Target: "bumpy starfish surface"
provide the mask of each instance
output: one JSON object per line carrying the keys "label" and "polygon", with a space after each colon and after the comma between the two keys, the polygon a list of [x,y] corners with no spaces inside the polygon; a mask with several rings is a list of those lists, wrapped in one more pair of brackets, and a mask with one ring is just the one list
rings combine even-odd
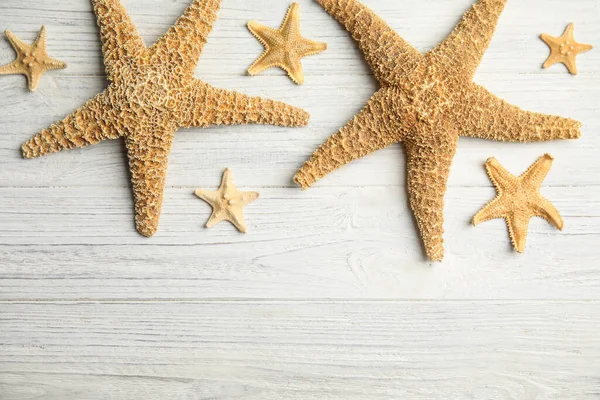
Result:
{"label": "bumpy starfish surface", "polygon": [[297,173],[295,180],[304,190],[332,171],[352,161],[397,142],[403,142],[407,155],[407,184],[410,203],[429,258],[438,261],[443,258],[443,201],[450,169],[459,136],[509,141],[528,142],[578,138],[580,134],[580,123],[573,120],[524,111],[500,99],[471,80],[492,37],[498,20],[507,0],[480,0],[464,16],[452,33],[432,51],[422,54],[412,47],[371,10],[356,0],[317,0],[325,9],[348,29],[357,41],[381,86],[361,112],[337,133],[330,137],[313,155]]}
{"label": "bumpy starfish surface", "polygon": [[239,191],[233,183],[231,171],[227,168],[224,172],[221,185],[217,191],[210,191],[199,189],[195,191],[196,196],[207,202],[212,207],[213,211],[211,216],[206,224],[206,228],[211,228],[220,222],[225,220],[231,222],[241,233],[246,233],[247,231],[243,215],[243,208],[254,201],[259,197],[259,193],[255,192],[245,192]]}
{"label": "bumpy starfish surface", "polygon": [[279,67],[286,71],[291,79],[298,84],[304,84],[304,75],[301,60],[304,57],[320,53],[327,49],[327,43],[316,42],[302,37],[300,31],[300,16],[298,3],[293,3],[290,7],[284,20],[279,30],[262,25],[255,21],[248,22],[248,27],[252,34],[265,46],[265,51],[254,63],[248,70],[250,75],[255,75],[271,67]]}
{"label": "bumpy starfish surface", "polygon": [[501,166],[495,158],[488,159],[486,163],[486,170],[498,193],[497,197],[474,216],[473,221],[474,225],[496,218],[505,218],[511,240],[516,251],[524,253],[529,221],[534,216],[543,218],[560,230],[563,230],[564,223],[556,208],[545,198],[539,192],[541,185],[552,165],[553,158],[549,153],[541,157],[524,173],[519,177],[514,176]]}
{"label": "bumpy starfish surface", "polygon": [[0,67],[0,75],[15,74],[22,74],[27,77],[29,90],[34,92],[37,88],[41,78],[44,73],[51,70],[63,69],[67,67],[66,63],[49,57],[46,50],[46,43],[47,35],[45,26],[42,26],[33,44],[29,45],[24,43],[11,32],[6,29],[5,34],[17,54],[17,58],[11,63]]}
{"label": "bumpy starfish surface", "polygon": [[256,97],[250,97],[237,92],[215,88],[193,77],[195,67],[220,6],[220,0],[194,0],[173,27],[150,48],[145,47],[140,36],[119,0],[91,0],[100,26],[106,72],[111,83],[107,89],[63,120],[42,131],[21,146],[24,157],[31,158],[63,150],[90,145],[109,139],[124,138],[132,177],[134,195],[136,228],[142,235],[151,236],[157,231],[165,184],[167,163],[175,133],[180,127],[206,127],[212,125],[257,123],[284,126],[305,126],[310,116],[305,111],[282,103]]}
{"label": "bumpy starfish surface", "polygon": [[544,33],[540,35],[540,38],[547,44],[551,51],[551,54],[543,65],[543,68],[548,68],[557,63],[563,63],[567,68],[570,73],[574,75],[578,74],[576,63],[576,56],[581,53],[586,52],[594,48],[593,46],[576,42],[574,38],[574,24],[570,23],[562,36],[557,38]]}

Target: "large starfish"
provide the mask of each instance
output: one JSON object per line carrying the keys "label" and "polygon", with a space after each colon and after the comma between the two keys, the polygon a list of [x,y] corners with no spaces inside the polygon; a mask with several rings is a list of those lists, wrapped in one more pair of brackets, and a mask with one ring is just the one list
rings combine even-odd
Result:
{"label": "large starfish", "polygon": [[397,142],[404,143],[407,156],[407,184],[410,203],[428,255],[431,260],[440,261],[443,257],[443,201],[450,169],[459,136],[508,141],[528,142],[576,138],[580,136],[580,123],[569,119],[524,111],[500,99],[472,81],[476,69],[489,44],[507,0],[480,0],[465,15],[450,35],[432,51],[422,55],[405,41],[371,10],[356,0],[317,0],[326,10],[349,30],[358,43],[381,86],[360,113],[342,129],[327,140],[300,169],[294,179],[304,190],[332,171],[352,161]]}
{"label": "large starfish", "polygon": [[63,150],[90,145],[109,139],[124,138],[132,176],[135,206],[136,229],[144,236],[151,236],[157,231],[165,184],[167,164],[175,132],[181,127],[206,127],[212,125],[258,123],[285,126],[305,126],[310,116],[305,111],[282,103],[215,88],[193,77],[197,62],[220,6],[220,0],[194,0],[175,24],[152,46],[147,48],[119,0],[91,0],[100,26],[106,72],[111,83],[107,89],[63,120],[42,131],[21,146],[24,157],[31,158]]}

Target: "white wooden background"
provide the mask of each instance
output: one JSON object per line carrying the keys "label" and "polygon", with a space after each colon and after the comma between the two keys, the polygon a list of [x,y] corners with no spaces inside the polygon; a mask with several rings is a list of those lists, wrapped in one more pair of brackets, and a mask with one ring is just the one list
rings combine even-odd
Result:
{"label": "white wooden background", "polygon": [[[350,36],[312,0],[300,0],[304,36],[329,43],[327,53],[305,59],[306,85],[298,87],[277,69],[249,78],[244,71],[263,49],[244,27],[251,18],[276,27],[290,4],[280,0],[225,0],[196,75],[215,85],[290,102],[312,112],[310,127],[296,130],[257,126],[180,131],[172,153],[160,231],[152,240],[139,236],[134,229],[132,200],[123,143],[117,141],[28,161],[20,158],[20,143],[55,120],[60,119],[105,87],[98,32],[89,0],[1,0],[0,30],[9,29],[25,40],[32,40],[43,23],[49,28],[48,53],[69,63],[69,69],[46,74],[37,93],[27,93],[23,76],[0,76],[0,399],[506,399],[600,399],[600,3],[596,0],[510,0],[475,81],[524,108],[576,118],[584,122],[582,140],[528,145],[461,139],[446,198],[446,260],[435,265],[425,261],[405,193],[405,156],[396,145],[330,175],[311,190],[303,193],[291,183],[292,175],[317,146],[362,107],[377,85]],[[503,220],[472,227],[469,220],[495,193],[482,167],[486,157],[495,156],[516,175],[546,151],[557,158],[541,192],[554,202],[566,221],[565,231],[559,233],[542,220],[533,220],[524,256],[512,251]],[[450,31],[473,0],[365,0],[419,50],[429,50]],[[217,187],[224,167],[232,168],[238,187],[261,192],[261,198],[245,210],[250,233],[241,235],[225,222],[210,230],[203,228],[211,208],[193,195],[193,189]],[[148,45],[157,39],[184,10],[189,0],[123,0]],[[540,70],[549,50],[537,36],[542,32],[559,36],[568,22],[576,22],[576,38],[598,48],[579,57],[580,76],[571,77],[562,66]],[[6,39],[0,42],[0,63],[10,62],[14,55]]]}

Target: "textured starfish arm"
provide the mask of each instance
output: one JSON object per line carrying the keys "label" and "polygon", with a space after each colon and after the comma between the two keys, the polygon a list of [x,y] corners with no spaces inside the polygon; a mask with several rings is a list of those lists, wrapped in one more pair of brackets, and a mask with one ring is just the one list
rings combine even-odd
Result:
{"label": "textured starfish arm", "polygon": [[530,216],[521,214],[512,213],[505,217],[511,241],[515,250],[520,253],[523,253],[525,250],[526,241],[528,233],[528,229],[530,220]]}
{"label": "textured starfish arm", "polygon": [[366,6],[357,0],[317,0],[324,8],[350,32],[359,45],[376,78],[383,84],[393,84],[414,70],[423,58],[422,54],[409,44],[382,19]]}
{"label": "textured starfish arm", "polygon": [[472,222],[474,226],[475,226],[493,219],[502,218],[507,215],[510,210],[506,206],[506,204],[497,197],[488,204],[474,216]]}
{"label": "textured starfish arm", "polygon": [[514,189],[515,184],[515,180],[513,175],[509,172],[500,164],[496,158],[492,157],[487,160],[485,165],[486,171],[491,181],[496,189],[501,193],[506,190]]}
{"label": "textured starfish arm", "polygon": [[[7,38],[13,47],[17,52],[21,52],[23,53],[27,52],[30,47],[30,46],[25,43],[18,38],[14,33],[8,30],[5,30],[5,34]],[[39,33],[38,35],[38,40],[39,38]],[[42,29],[44,29],[43,26]]]}
{"label": "textured starfish arm", "polygon": [[521,176],[520,178],[523,182],[525,184],[530,186],[539,188],[549,172],[553,163],[554,158],[550,154],[546,154],[537,159],[535,163],[530,166]]}
{"label": "textured starfish arm", "polygon": [[23,69],[19,61],[13,61],[12,63],[2,66],[0,66],[0,75],[17,74],[18,74],[22,73]]}
{"label": "textured starfish arm", "polygon": [[198,81],[189,88],[180,107],[179,116],[181,125],[185,127],[204,127],[213,125],[256,124],[265,124],[288,127],[307,126],[310,116],[307,112],[299,108],[280,102],[259,97],[251,97],[238,92],[215,88],[202,82]]}
{"label": "textured starfish arm", "polygon": [[535,215],[546,220],[547,221],[561,231],[564,227],[564,222],[558,211],[552,203],[546,199],[539,195],[539,198],[536,202],[534,209],[536,213]]}
{"label": "textured starfish arm", "polygon": [[434,49],[429,53],[447,73],[471,81],[493,36],[500,16],[508,0],[479,0],[469,11],[465,13],[462,19],[450,35]]}
{"label": "textured starfish arm", "polygon": [[120,134],[117,129],[115,124],[111,124],[112,118],[107,118],[104,113],[105,105],[107,101],[105,94],[101,94],[90,100],[80,108],[68,116],[63,120],[52,125],[48,128],[42,131],[22,145],[22,153],[25,158],[33,158],[67,149],[78,148],[97,143],[104,140],[119,138]]}
{"label": "textured starfish arm", "polygon": [[150,47],[153,62],[169,63],[182,67],[184,72],[193,73],[203,48],[211,31],[218,12],[220,8],[221,0],[194,0],[188,7],[183,14],[177,21],[154,45]]}
{"label": "textured starfish arm", "polygon": [[575,139],[580,137],[580,131],[581,123],[571,119],[525,111],[516,106],[512,105],[492,94],[484,88],[473,83],[472,87],[465,91],[455,108],[454,120],[460,135],[491,140],[519,142],[534,142],[564,139]]}
{"label": "textured starfish arm", "polygon": [[239,231],[243,233],[247,233],[247,226],[246,226],[242,210],[240,209],[238,210],[232,210],[230,214],[230,218],[229,218],[231,222]]}
{"label": "textured starfish arm", "polygon": [[287,66],[280,62],[284,56],[281,52],[274,49],[269,49],[264,52],[248,69],[248,73],[253,76],[258,74],[263,71],[270,68],[277,66],[277,67],[286,68]]}
{"label": "textured starfish arm", "polygon": [[[444,254],[443,239],[444,201],[451,164],[457,147],[457,136],[449,133],[431,136],[430,143],[423,143],[417,144],[409,142],[405,145],[407,156],[407,183],[410,205],[413,211],[427,255],[433,261],[442,261]],[[436,126],[435,129],[445,129],[444,127]]]}
{"label": "textured starfish arm", "polygon": [[400,142],[410,128],[408,121],[397,121],[395,113],[391,109],[388,95],[391,89],[380,89],[369,101],[363,110],[352,119],[348,124],[333,135],[319,148],[315,152],[296,174],[294,180],[304,190],[312,186],[315,182],[337,169],[353,161],[389,146],[394,143]]}
{"label": "textured starfish arm", "polygon": [[222,210],[218,210],[218,211],[213,209],[213,211],[211,215],[205,225],[207,228],[211,228],[215,226],[219,223],[226,220],[230,219],[226,212]]}
{"label": "textured starfish arm", "polygon": [[135,207],[135,221],[138,232],[143,235],[149,237],[155,234],[158,228],[166,179],[168,160],[176,128],[158,125],[147,127],[147,131],[135,133],[126,137],[125,142],[131,173]]}
{"label": "textured starfish arm", "polygon": [[128,64],[133,62],[146,48],[135,26],[127,13],[126,9],[122,6],[119,0],[92,0],[94,11],[97,17],[97,22],[100,28],[101,40],[103,45],[102,49],[104,56],[104,63],[108,79],[114,81],[119,79],[120,70]]}

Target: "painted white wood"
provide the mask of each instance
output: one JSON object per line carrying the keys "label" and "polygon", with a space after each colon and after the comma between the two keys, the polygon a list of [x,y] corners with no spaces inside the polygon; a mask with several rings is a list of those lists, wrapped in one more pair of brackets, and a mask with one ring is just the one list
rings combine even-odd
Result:
{"label": "painted white wood", "polygon": [[133,206],[129,188],[60,188],[0,189],[0,242],[0,257],[6,266],[0,269],[0,299],[159,298],[340,298],[555,299],[559,298],[600,299],[600,270],[597,265],[600,236],[600,203],[591,199],[586,209],[577,206],[576,199],[586,198],[588,188],[544,187],[543,194],[553,201],[565,220],[565,230],[560,232],[541,219],[532,219],[526,253],[521,256],[512,250],[504,221],[496,220],[474,227],[469,224],[473,214],[495,196],[492,188],[450,188],[447,198],[446,245],[448,255],[444,263],[430,265],[425,262],[404,189],[397,186],[370,188],[325,188],[304,192],[287,188],[261,189],[261,199],[245,209],[249,233],[243,236],[225,222],[212,229],[202,228],[210,214],[210,207],[194,196],[192,188],[167,189],[160,232],[150,240],[137,235],[133,223]]}
{"label": "painted white wood", "polygon": [[212,301],[208,302],[132,303],[42,302],[1,304],[0,319],[3,323],[0,384],[6,399],[42,398],[47,399],[228,399],[261,400],[318,398],[323,399],[563,399],[596,400],[599,394],[600,370],[594,367],[600,357],[598,302],[329,302],[246,302]]}
{"label": "painted white wood", "polygon": [[[572,78],[561,65],[541,70],[549,49],[537,36],[543,32],[558,36],[569,22],[575,22],[577,40],[600,46],[600,3],[594,0],[510,0],[475,80],[507,100],[526,109],[572,117],[584,122],[582,140],[523,145],[461,139],[446,198],[446,261],[437,265],[425,261],[406,197],[404,154],[398,144],[327,176],[310,191],[300,192],[290,179],[317,146],[353,116],[378,87],[350,36],[314,1],[300,0],[304,36],[329,43],[327,52],[305,59],[306,85],[296,86],[276,68],[250,78],[244,71],[263,50],[244,26],[251,19],[277,27],[289,4],[278,0],[225,0],[197,70],[197,76],[215,85],[282,100],[309,110],[312,116],[309,128],[291,129],[257,126],[194,129],[178,133],[170,161],[161,228],[156,238],[144,239],[133,229],[132,202],[123,144],[117,141],[34,160],[21,160],[19,145],[38,131],[64,116],[106,87],[97,29],[89,0],[1,0],[0,31],[10,29],[24,40],[32,40],[42,23],[48,27],[48,53],[69,63],[68,69],[46,74],[37,92],[28,94],[23,76],[0,76],[0,399],[315,399],[599,399],[600,231],[600,52],[598,48],[577,58],[581,75]],[[560,233],[541,220],[532,220],[526,254],[512,252],[503,220],[496,220],[474,228],[468,221],[495,194],[482,166],[486,158],[495,156],[516,175],[546,151],[557,157],[542,191],[557,207],[567,223]],[[364,0],[419,50],[428,51],[449,32],[473,0]],[[230,167],[240,188],[261,191],[261,198],[245,211],[250,232],[244,236],[225,223],[209,230],[202,227],[211,209],[191,194],[196,187],[217,187],[224,167]],[[123,0],[148,45],[157,39],[183,11],[190,0]],[[7,40],[0,40],[0,65],[11,61],[14,55]]]}

